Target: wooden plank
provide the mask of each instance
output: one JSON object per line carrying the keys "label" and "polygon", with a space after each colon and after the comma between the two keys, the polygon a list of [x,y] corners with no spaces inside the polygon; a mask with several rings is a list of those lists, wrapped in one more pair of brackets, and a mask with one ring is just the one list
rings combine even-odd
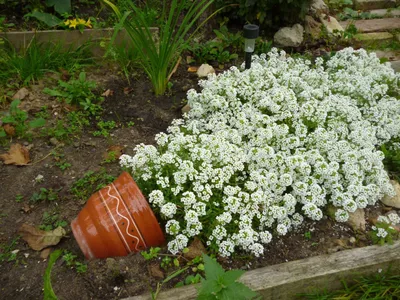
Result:
{"label": "wooden plank", "polygon": [[[360,276],[365,276],[375,274],[380,270],[385,270],[390,266],[393,271],[400,271],[400,240],[392,245],[378,246],[372,246],[342,251],[336,253],[312,257],[305,259],[266,267],[250,271],[245,274],[240,278],[240,282],[245,284],[262,295],[264,299],[293,299],[297,294],[302,293],[325,289],[329,291],[341,288],[340,278],[350,281]],[[162,300],[172,299],[177,300],[183,300],[196,299],[197,295],[196,285],[173,289],[160,293],[157,299]],[[126,298],[123,300],[151,300],[151,295],[142,295],[140,296]]]}

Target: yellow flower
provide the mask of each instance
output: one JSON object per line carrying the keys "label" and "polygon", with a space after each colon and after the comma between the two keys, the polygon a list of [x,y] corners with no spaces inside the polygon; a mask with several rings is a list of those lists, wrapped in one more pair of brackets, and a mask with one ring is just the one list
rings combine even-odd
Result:
{"label": "yellow flower", "polygon": [[67,26],[70,24],[70,20],[67,20],[63,23]]}
{"label": "yellow flower", "polygon": [[87,22],[86,21],[86,25],[88,28],[92,28],[91,21],[89,18]]}
{"label": "yellow flower", "polygon": [[76,26],[79,25],[76,19],[72,19],[74,20],[70,20],[69,24],[69,28],[73,28],[76,29]]}

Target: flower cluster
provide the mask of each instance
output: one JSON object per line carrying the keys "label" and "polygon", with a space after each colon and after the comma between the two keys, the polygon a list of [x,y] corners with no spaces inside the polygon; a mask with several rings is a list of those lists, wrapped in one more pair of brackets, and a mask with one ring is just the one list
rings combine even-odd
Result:
{"label": "flower cluster", "polygon": [[389,243],[393,240],[393,236],[399,235],[398,234],[398,233],[394,227],[395,226],[400,224],[400,218],[398,214],[394,212],[393,212],[385,216],[379,216],[377,219],[376,226],[372,226],[372,232],[370,233],[373,240],[376,243],[384,244],[385,242],[389,242]]}
{"label": "flower cluster", "polygon": [[399,93],[399,76],[386,64],[381,64],[377,57],[362,50],[348,48],[339,52],[326,63],[319,57],[314,64],[307,60],[291,58],[275,49],[268,54],[254,57],[251,69],[243,71],[235,67],[217,76],[211,74],[207,80],[201,81],[202,91],[190,90],[187,95],[191,110],[182,119],[173,121],[167,132],[156,135],[157,148],[151,145],[138,145],[134,156],[121,156],[121,165],[129,169],[155,210],[167,221],[166,231],[170,236],[169,249],[173,254],[183,249],[191,238],[198,236],[211,248],[223,256],[229,256],[238,248],[258,256],[263,254],[263,244],[270,243],[273,235],[283,235],[303,222],[304,217],[319,221],[323,216],[324,208],[329,202],[338,208],[335,218],[339,221],[346,221],[350,212],[373,204],[385,194],[392,194],[393,190],[382,162],[385,155],[375,147],[400,136],[400,102],[396,97]]}

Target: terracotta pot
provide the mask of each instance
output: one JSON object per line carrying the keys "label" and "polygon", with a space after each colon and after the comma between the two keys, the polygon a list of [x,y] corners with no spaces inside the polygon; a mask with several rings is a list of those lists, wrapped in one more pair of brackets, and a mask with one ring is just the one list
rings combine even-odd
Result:
{"label": "terracotta pot", "polygon": [[73,233],[82,251],[87,259],[96,258],[103,258],[117,256],[124,256],[132,252],[137,252],[153,246],[161,246],[165,241],[164,236],[158,222],[145,198],[131,176],[127,172],[123,172],[115,181],[91,196],[84,207],[79,214],[71,223]]}

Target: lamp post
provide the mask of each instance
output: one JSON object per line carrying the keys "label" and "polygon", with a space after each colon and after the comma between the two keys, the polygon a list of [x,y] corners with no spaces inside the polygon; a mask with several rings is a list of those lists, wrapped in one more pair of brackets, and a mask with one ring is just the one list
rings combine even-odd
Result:
{"label": "lamp post", "polygon": [[243,28],[244,32],[245,44],[245,69],[249,69],[251,66],[251,60],[252,54],[254,51],[256,38],[259,36],[259,26],[252,24],[245,24]]}

